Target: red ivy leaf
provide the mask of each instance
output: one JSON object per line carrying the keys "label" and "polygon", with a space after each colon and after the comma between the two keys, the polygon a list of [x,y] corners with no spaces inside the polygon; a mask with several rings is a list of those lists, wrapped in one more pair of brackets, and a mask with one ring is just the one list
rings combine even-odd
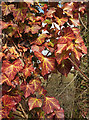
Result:
{"label": "red ivy leaf", "polygon": [[56,59],[58,64],[59,64],[63,61],[62,60],[69,58],[69,54],[72,52],[69,50],[68,51],[64,51],[60,54],[57,55],[55,54]]}
{"label": "red ivy leaf", "polygon": [[64,36],[63,34],[61,38],[60,36],[60,40],[59,38],[58,43],[62,43],[61,44],[63,43],[64,44],[68,42],[74,40],[72,39],[76,39],[75,38],[73,31],[70,27],[67,27],[63,29]]}
{"label": "red ivy leaf", "polygon": [[6,75],[2,73],[0,77],[0,84],[3,84],[5,82],[8,84],[6,85],[12,86],[11,80],[9,80],[9,79]]}
{"label": "red ivy leaf", "polygon": [[32,34],[38,33],[38,30],[42,29],[41,28],[41,27],[37,25],[33,25],[30,30],[31,30]]}
{"label": "red ivy leaf", "polygon": [[26,64],[24,68],[21,72],[23,72],[26,77],[26,78],[32,74],[30,73],[34,71],[34,69],[33,65],[29,65],[27,68]]}
{"label": "red ivy leaf", "polygon": [[37,99],[37,98],[30,97],[29,101],[28,99],[29,111],[33,109],[33,108],[40,107],[42,106],[42,102],[41,99]]}
{"label": "red ivy leaf", "polygon": [[24,22],[24,18],[26,18],[26,13],[28,9],[27,4],[24,2],[18,4],[20,4],[20,6],[17,10],[16,8],[12,9],[13,15],[16,21],[20,21],[20,19],[23,23]]}
{"label": "red ivy leaf", "polygon": [[64,111],[61,107],[59,110],[55,111],[54,111],[56,115],[56,118],[64,120]]}
{"label": "red ivy leaf", "polygon": [[67,76],[67,75],[70,71],[72,67],[72,63],[67,59],[63,60],[62,60],[61,64],[58,65],[58,71],[62,74],[66,76]]}
{"label": "red ivy leaf", "polygon": [[80,24],[79,19],[71,18],[70,19],[72,22],[74,26],[80,26]]}
{"label": "red ivy leaf", "polygon": [[38,95],[46,95],[47,93],[47,91],[43,88],[45,87],[40,86],[38,90],[37,88],[37,92],[40,94]]}
{"label": "red ivy leaf", "polygon": [[68,19],[67,17],[62,17],[60,20],[58,17],[54,17],[56,18],[56,22],[57,22],[59,26],[62,26],[66,21],[67,23]]}
{"label": "red ivy leaf", "polygon": [[41,81],[38,79],[34,79],[30,81],[29,83],[31,86],[32,84],[35,92],[39,87],[41,85]]}
{"label": "red ivy leaf", "polygon": [[13,7],[14,9],[14,4],[10,4],[10,5],[5,4],[5,2],[2,2],[2,9],[3,15],[8,15],[11,11]]}
{"label": "red ivy leaf", "polygon": [[34,93],[34,90],[33,85],[29,85],[25,80],[21,85],[20,87],[22,91],[23,90],[25,98],[27,98],[29,96],[31,96],[29,95]]}
{"label": "red ivy leaf", "polygon": [[38,56],[38,58],[41,62],[40,66],[42,69],[42,74],[43,76],[49,73],[54,70],[55,66],[55,59],[50,57],[48,58],[43,56],[41,53],[36,52],[34,53],[37,58]]}
{"label": "red ivy leaf", "polygon": [[10,98],[12,97],[8,95],[4,95],[3,97],[2,95],[2,106],[4,109],[4,110],[8,109],[8,111],[13,110],[15,110],[15,106],[17,103],[12,99],[14,98]]}
{"label": "red ivy leaf", "polygon": [[44,107],[42,107],[44,112],[47,114],[48,114],[52,113],[55,109],[58,110],[60,109],[60,106],[58,100],[57,100],[53,97],[45,97],[44,99],[43,106]]}
{"label": "red ivy leaf", "polygon": [[26,81],[22,83],[20,87],[22,91],[23,89],[24,93],[24,95],[26,99],[29,95],[30,97],[30,94],[32,94],[37,90],[41,83],[40,80],[36,79],[35,79],[33,80],[32,80],[28,83],[26,83]]}
{"label": "red ivy leaf", "polygon": [[68,44],[57,44],[57,48],[58,48],[56,52],[56,54],[61,54],[63,51],[64,50],[66,49],[67,45]]}
{"label": "red ivy leaf", "polygon": [[46,48],[43,46],[32,45],[31,48],[34,53],[35,51],[37,52],[41,52]]}
{"label": "red ivy leaf", "polygon": [[47,34],[40,34],[36,41],[35,40],[35,44],[40,45],[44,42],[45,42],[45,38],[49,37],[48,36]]}
{"label": "red ivy leaf", "polygon": [[8,61],[3,61],[2,68],[2,72],[6,74],[9,79],[9,80],[13,80],[15,76],[17,73],[18,72],[23,68],[23,64],[21,60],[19,59],[16,60],[12,63],[11,63]]}

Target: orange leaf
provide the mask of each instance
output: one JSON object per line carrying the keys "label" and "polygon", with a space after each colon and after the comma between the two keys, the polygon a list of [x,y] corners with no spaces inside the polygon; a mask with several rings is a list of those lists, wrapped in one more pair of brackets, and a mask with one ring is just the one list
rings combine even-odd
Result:
{"label": "orange leaf", "polygon": [[79,19],[71,18],[70,19],[72,22],[74,26],[80,26],[80,24]]}
{"label": "orange leaf", "polygon": [[56,115],[56,118],[64,120],[64,111],[61,107],[59,110],[55,111],[54,111]]}
{"label": "orange leaf", "polygon": [[54,70],[55,66],[55,59],[50,57],[48,58],[49,57],[45,57],[40,53],[36,52],[34,53],[37,58],[38,56],[38,58],[41,62],[40,66],[42,70],[42,74],[43,76],[49,73]]}
{"label": "orange leaf", "polygon": [[23,68],[23,64],[21,60],[19,59],[16,60],[12,63],[9,62],[11,61],[3,61],[2,68],[2,72],[6,74],[9,79],[9,80],[13,80],[15,76],[17,73],[18,72]]}
{"label": "orange leaf", "polygon": [[60,20],[58,17],[54,17],[56,18],[56,22],[60,25],[58,26],[62,26],[66,21],[67,23],[68,19],[67,17],[64,18],[63,16]]}
{"label": "orange leaf", "polygon": [[67,27],[63,29],[64,36],[63,34],[63,36],[59,38],[58,43],[62,43],[61,44],[63,43],[64,44],[68,42],[73,40],[74,39],[75,39],[74,33],[72,29],[69,27]]}
{"label": "orange leaf", "polygon": [[27,98],[29,96],[31,96],[29,95],[34,93],[34,90],[33,85],[29,85],[25,80],[21,85],[20,87],[22,91],[23,90],[25,98]]}
{"label": "orange leaf", "polygon": [[41,99],[37,99],[37,98],[30,97],[30,99],[28,101],[29,111],[33,109],[33,108],[40,107],[42,106],[42,102]]}
{"label": "orange leaf", "polygon": [[62,51],[66,49],[67,45],[68,44],[57,44],[57,48],[58,48],[56,52],[56,54],[59,53],[59,54],[63,52]]}
{"label": "orange leaf", "polygon": [[41,27],[37,25],[33,25],[30,30],[31,30],[32,34],[38,33],[38,30],[42,29],[41,28]]}
{"label": "orange leaf", "polygon": [[49,36],[46,34],[40,34],[40,35],[34,43],[38,45],[41,45],[44,41],[45,43],[45,39]]}
{"label": "orange leaf", "polygon": [[58,100],[57,100],[53,97],[46,97],[44,98],[43,107],[43,111],[48,114],[52,113],[55,109],[58,110],[60,109],[60,106]]}
{"label": "orange leaf", "polygon": [[27,79],[28,76],[31,76],[31,72],[35,71],[34,70],[34,69],[33,65],[29,65],[27,68],[26,64],[24,68],[21,72],[23,72]]}

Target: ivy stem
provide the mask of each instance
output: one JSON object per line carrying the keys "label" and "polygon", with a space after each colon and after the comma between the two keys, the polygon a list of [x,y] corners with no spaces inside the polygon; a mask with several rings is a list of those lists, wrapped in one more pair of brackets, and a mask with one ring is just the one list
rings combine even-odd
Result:
{"label": "ivy stem", "polygon": [[74,61],[70,58],[68,58],[73,64],[82,75],[88,80],[89,80],[89,79],[81,70]]}
{"label": "ivy stem", "polygon": [[19,105],[26,119],[28,119],[28,115],[27,115],[22,106],[20,102]]}
{"label": "ivy stem", "polygon": [[80,20],[85,29],[89,31],[85,24],[83,22],[81,18],[80,13],[78,13],[79,17]]}

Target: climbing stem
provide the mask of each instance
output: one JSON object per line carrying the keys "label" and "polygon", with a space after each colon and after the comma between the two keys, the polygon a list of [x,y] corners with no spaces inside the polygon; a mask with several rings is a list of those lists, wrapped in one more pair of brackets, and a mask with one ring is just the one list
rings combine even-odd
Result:
{"label": "climbing stem", "polygon": [[81,70],[74,61],[70,58],[68,58],[73,64],[82,75],[88,80],[89,80],[89,79]]}

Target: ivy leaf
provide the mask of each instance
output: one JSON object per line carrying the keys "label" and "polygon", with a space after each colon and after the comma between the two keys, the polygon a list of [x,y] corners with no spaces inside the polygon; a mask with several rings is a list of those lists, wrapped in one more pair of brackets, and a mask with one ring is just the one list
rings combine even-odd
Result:
{"label": "ivy leaf", "polygon": [[43,86],[40,86],[38,90],[37,88],[37,92],[40,94],[38,95],[46,95],[47,93],[47,92],[44,88]]}
{"label": "ivy leaf", "polygon": [[12,9],[13,15],[15,19],[15,20],[19,22],[21,20],[23,22],[24,22],[24,18],[26,18],[26,13],[28,9],[27,4],[24,2],[18,4],[20,4],[20,6],[17,10],[16,8]]}
{"label": "ivy leaf", "polygon": [[71,51],[70,50],[66,51],[66,50],[61,53],[62,54],[58,54],[56,55],[55,53],[55,56],[58,64],[59,64],[63,61],[62,60],[69,58],[69,54],[71,54]]}
{"label": "ivy leaf", "polygon": [[67,17],[63,17],[59,19],[58,17],[54,17],[56,18],[56,22],[57,22],[59,26],[62,26],[66,21],[67,23],[68,19]]}
{"label": "ivy leaf", "polygon": [[9,110],[7,111],[14,110],[16,109],[15,106],[17,103],[12,99],[14,98],[10,98],[12,97],[8,95],[4,95],[3,97],[2,95],[2,106],[4,109],[5,110]]}
{"label": "ivy leaf", "polygon": [[70,19],[74,26],[80,26],[80,24],[79,19],[71,18]]}
{"label": "ivy leaf", "polygon": [[57,7],[55,14],[59,19],[62,18],[63,13],[63,9],[58,6]]}
{"label": "ivy leaf", "polygon": [[72,67],[72,63],[67,59],[63,60],[62,60],[61,64],[59,64],[57,68],[60,73],[66,76],[67,76],[70,71]]}
{"label": "ivy leaf", "polygon": [[33,109],[34,108],[43,106],[42,105],[42,100],[40,99],[38,99],[34,97],[35,98],[31,97],[30,98],[28,101],[29,111]]}
{"label": "ivy leaf", "polygon": [[41,83],[38,79],[33,79],[35,80],[32,80],[28,83],[25,81],[22,83],[20,87],[22,91],[23,89],[24,93],[24,95],[26,99],[29,95],[30,97],[30,94],[32,94],[37,90]]}
{"label": "ivy leaf", "polygon": [[33,25],[30,29],[30,30],[32,33],[33,34],[38,33],[38,31],[42,28],[38,25]]}
{"label": "ivy leaf", "polygon": [[8,15],[14,7],[14,4],[10,4],[10,5],[5,4],[5,2],[0,3],[2,4],[2,9],[3,15]]}
{"label": "ivy leaf", "polygon": [[10,86],[12,85],[11,80],[10,81],[6,75],[2,73],[0,77],[0,84],[3,84],[4,82],[8,83],[6,84]]}
{"label": "ivy leaf", "polygon": [[56,54],[61,54],[63,51],[64,50],[66,49],[67,45],[68,44],[57,44],[57,48],[58,48],[56,52]]}
{"label": "ivy leaf", "polygon": [[24,30],[26,32],[24,33],[28,33],[31,29],[30,26],[26,26]]}
{"label": "ivy leaf", "polygon": [[36,79],[30,80],[29,84],[32,85],[33,85],[34,91],[35,91],[40,87],[41,83],[41,82],[37,77]]}
{"label": "ivy leaf", "polygon": [[55,111],[54,111],[56,115],[57,120],[58,119],[60,119],[64,120],[64,111],[61,107],[59,110]]}
{"label": "ivy leaf", "polygon": [[21,85],[20,87],[22,91],[23,90],[25,98],[27,98],[29,96],[31,96],[29,95],[34,93],[34,90],[33,85],[29,85],[25,80]]}
{"label": "ivy leaf", "polygon": [[18,72],[23,68],[23,64],[21,60],[19,59],[15,60],[13,63],[9,63],[11,62],[9,61],[4,60],[2,66],[2,72],[6,74],[6,76],[10,79],[8,80],[13,80],[15,76],[17,73]]}
{"label": "ivy leaf", "polygon": [[76,35],[80,34],[80,32],[78,28],[77,27],[73,27],[72,29],[75,35],[78,36]]}
{"label": "ivy leaf", "polygon": [[81,36],[79,35],[77,35],[76,39],[74,40],[74,44],[73,42],[69,42],[67,49],[68,51],[69,49],[72,50],[74,52],[75,56],[79,61],[80,59],[81,55],[82,57],[82,53],[88,54],[87,53],[87,49]]}
{"label": "ivy leaf", "polygon": [[59,38],[58,43],[65,44],[68,42],[73,40],[74,39],[75,39],[74,33],[72,29],[69,27],[67,27],[63,29],[63,33],[62,37]]}
{"label": "ivy leaf", "polygon": [[40,45],[45,42],[45,39],[49,36],[46,34],[40,34],[36,41],[35,40],[35,44]]}
{"label": "ivy leaf", "polygon": [[53,13],[56,12],[55,8],[51,8],[47,11],[46,15],[48,18],[52,18],[53,17]]}
{"label": "ivy leaf", "polygon": [[33,65],[29,65],[27,68],[26,64],[24,68],[21,72],[23,72],[27,79],[28,76],[31,76],[31,72],[35,71],[34,70],[34,69]]}
{"label": "ivy leaf", "polygon": [[38,56],[38,58],[41,62],[40,66],[42,69],[42,73],[41,73],[43,76],[49,73],[54,70],[55,66],[55,59],[50,57],[44,57],[41,53],[35,52],[34,53],[37,58]]}
{"label": "ivy leaf", "polygon": [[31,48],[34,53],[35,51],[37,52],[41,52],[46,48],[43,46],[32,45]]}
{"label": "ivy leaf", "polygon": [[49,114],[53,112],[55,110],[59,110],[60,108],[60,106],[58,100],[57,100],[53,97],[48,97],[50,96],[46,97],[45,96],[43,103],[43,107],[42,107],[44,112],[47,114]]}

